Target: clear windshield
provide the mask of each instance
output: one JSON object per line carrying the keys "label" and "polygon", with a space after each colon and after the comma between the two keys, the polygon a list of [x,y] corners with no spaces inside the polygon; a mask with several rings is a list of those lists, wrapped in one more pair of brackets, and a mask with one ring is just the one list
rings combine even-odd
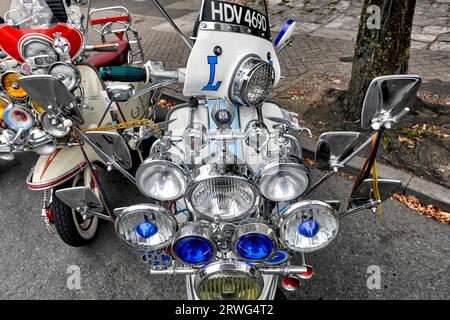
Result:
{"label": "clear windshield", "polygon": [[[5,14],[6,23],[14,27],[22,29],[36,29],[49,28],[54,24],[58,23],[58,19],[54,15],[52,10],[47,4],[45,0],[12,0],[10,11]],[[61,2],[62,6],[63,2]]]}

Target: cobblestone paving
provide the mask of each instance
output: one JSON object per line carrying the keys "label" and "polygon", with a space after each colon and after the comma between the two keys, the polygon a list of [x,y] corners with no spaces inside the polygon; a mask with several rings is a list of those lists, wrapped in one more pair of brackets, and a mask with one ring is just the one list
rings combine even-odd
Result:
{"label": "cobblestone paving", "polygon": [[[292,47],[285,50],[280,56],[282,67],[282,73],[285,78],[277,93],[295,84],[303,76],[316,72],[323,72],[350,77],[352,64],[351,59],[354,49],[354,43],[351,39],[356,35],[358,22],[357,18],[361,11],[362,5],[362,0],[343,1],[331,0],[316,0],[312,1],[304,0],[271,0],[269,11],[274,12],[272,22],[275,31],[279,30],[282,22],[291,17],[299,21],[299,31]],[[179,67],[185,65],[190,51],[162,17],[134,15],[136,25],[142,36],[147,59],[159,59],[165,62],[167,67]],[[438,80],[450,83],[450,51],[440,50],[432,50],[421,48],[412,50],[410,65],[410,73],[420,74],[425,81]],[[176,9],[191,10],[191,12],[174,20],[185,34],[190,34],[201,0],[186,0],[169,4],[168,9]],[[429,32],[438,32],[437,25],[433,30],[431,22],[440,23],[444,20],[449,28],[450,15],[447,10],[444,18],[431,19],[426,17],[432,12],[421,8],[427,8],[423,3],[437,3],[442,5],[443,1],[450,2],[450,0],[421,0],[416,12],[416,23],[424,24],[421,28]],[[345,37],[338,30],[346,30],[353,37]],[[441,49],[445,47],[437,42],[432,42],[429,47],[439,46]],[[444,3],[439,10],[448,9],[448,3]],[[295,1],[295,9],[289,6]],[[428,18],[429,24],[425,23]]]}

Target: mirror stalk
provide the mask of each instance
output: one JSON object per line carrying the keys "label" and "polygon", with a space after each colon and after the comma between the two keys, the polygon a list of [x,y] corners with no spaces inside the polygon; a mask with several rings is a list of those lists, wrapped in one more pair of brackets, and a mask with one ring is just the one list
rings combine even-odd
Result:
{"label": "mirror stalk", "polygon": [[340,219],[356,213],[363,210],[368,209],[370,209],[376,207],[382,203],[382,201],[378,200],[374,201],[372,201],[362,206],[351,209],[343,213],[340,213],[339,216]]}
{"label": "mirror stalk", "polygon": [[192,50],[193,46],[191,41],[184,35],[174,21],[167,12],[164,8],[159,2],[158,0],[152,0],[155,5],[161,14],[172,27],[176,32],[183,40],[189,48],[190,49]]}

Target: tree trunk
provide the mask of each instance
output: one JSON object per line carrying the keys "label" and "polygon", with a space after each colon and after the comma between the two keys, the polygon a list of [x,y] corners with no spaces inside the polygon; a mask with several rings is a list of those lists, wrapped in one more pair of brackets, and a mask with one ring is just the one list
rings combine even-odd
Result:
{"label": "tree trunk", "polygon": [[[376,77],[384,75],[399,74],[407,73],[410,55],[411,35],[416,0],[365,0],[361,16],[355,51],[352,74],[348,90],[342,98],[341,105],[345,118],[352,121],[358,120],[361,115],[361,110],[367,89],[371,81]],[[374,28],[374,11],[372,11],[370,6],[378,6],[380,9],[380,20],[379,28]]]}

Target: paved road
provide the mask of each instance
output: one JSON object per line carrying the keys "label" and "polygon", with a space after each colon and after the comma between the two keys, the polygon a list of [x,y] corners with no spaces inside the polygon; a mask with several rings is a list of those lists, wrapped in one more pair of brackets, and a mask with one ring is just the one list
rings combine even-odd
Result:
{"label": "paved road", "polygon": [[[12,162],[0,162],[1,191],[0,196],[0,299],[185,299],[184,277],[149,276],[137,253],[119,240],[108,223],[102,224],[97,238],[91,245],[83,248],[70,248],[55,236],[49,235],[40,219],[41,193],[26,190],[24,182],[29,169],[37,157],[29,154],[21,154]],[[340,234],[333,245],[319,252],[307,256],[308,262],[315,267],[316,275],[312,280],[305,282],[302,289],[288,295],[289,299],[442,299],[450,297],[450,284],[448,275],[450,271],[450,238],[449,227],[418,215],[397,202],[389,201],[384,205],[384,217],[376,220],[368,211],[343,219]],[[115,207],[124,206],[146,201],[132,185],[117,173],[112,173],[109,177],[108,191]],[[341,190],[349,191],[351,182],[342,177],[337,177],[310,197],[326,199],[344,199]],[[381,267],[381,290],[369,290],[366,285],[367,269],[371,264]],[[81,290],[69,290],[66,285],[68,276],[67,269],[72,265],[80,266],[81,273]]]}
{"label": "paved road", "polygon": [[[90,246],[78,249],[67,247],[56,237],[49,235],[40,220],[41,194],[25,190],[25,179],[37,156],[23,153],[13,162],[0,161],[0,299],[185,299],[184,277],[154,277],[149,275],[136,252],[122,243],[116,236],[111,225],[103,223],[97,238]],[[368,212],[349,217],[342,222],[341,233],[333,245],[317,253],[308,255],[308,262],[315,267],[316,275],[312,280],[304,283],[302,289],[287,295],[291,299],[440,299],[448,298],[450,294],[450,235],[448,227],[418,215],[397,202],[389,201],[384,206],[384,218],[375,220]],[[132,185],[117,173],[108,175],[108,191],[115,207],[130,205],[146,201]],[[336,177],[310,197],[326,199],[345,199],[342,190],[350,190],[351,182],[342,177]],[[381,289],[369,290],[366,286],[368,266],[377,265],[381,268]],[[79,266],[81,271],[81,290],[69,290],[66,285],[68,268],[73,265]],[[131,1],[126,4],[135,12],[143,14],[142,6],[151,4]],[[101,4],[120,4],[119,0],[106,0]]]}

